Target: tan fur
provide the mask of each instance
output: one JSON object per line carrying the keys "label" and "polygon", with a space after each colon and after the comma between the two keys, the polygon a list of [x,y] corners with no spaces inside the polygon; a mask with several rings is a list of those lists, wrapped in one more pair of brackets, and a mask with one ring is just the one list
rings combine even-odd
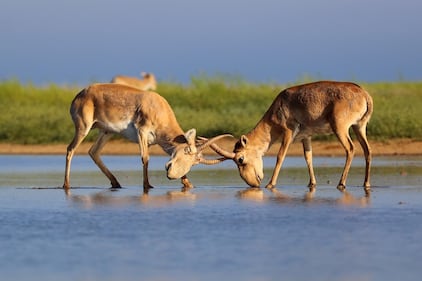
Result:
{"label": "tan fur", "polygon": [[113,134],[119,134],[133,142],[138,142],[143,165],[143,185],[145,194],[152,187],[148,180],[148,164],[149,158],[148,147],[153,144],[158,144],[169,154],[184,154],[185,165],[176,165],[167,169],[168,178],[182,178],[183,188],[187,189],[193,186],[185,176],[192,165],[201,161],[200,156],[195,144],[196,134],[195,128],[185,133],[181,129],[171,108],[165,99],[156,93],[142,91],[128,86],[116,84],[94,84],[80,91],[71,103],[70,113],[75,126],[75,135],[67,150],[65,174],[63,188],[70,189],[70,167],[72,158],[76,149],[92,128],[98,128],[100,132],[97,140],[89,151],[90,156],[105,175],[110,179],[112,187],[120,187],[119,182],[103,163],[99,156],[101,149]]}
{"label": "tan fur", "polygon": [[278,95],[262,118],[252,131],[242,136],[235,146],[233,153],[222,151],[216,144],[210,145],[215,151],[236,162],[241,176],[250,186],[258,187],[263,179],[262,157],[272,143],[276,141],[282,141],[277,157],[277,161],[270,181],[266,187],[271,188],[275,187],[280,169],[290,143],[295,140],[300,140],[303,144],[304,154],[310,176],[309,187],[313,189],[316,185],[312,162],[311,136],[318,134],[334,133],[346,151],[346,160],[343,172],[337,188],[345,189],[347,175],[354,155],[354,146],[349,134],[349,128],[352,127],[363,149],[366,161],[366,165],[364,185],[366,191],[370,190],[370,175],[371,153],[366,134],[366,127],[373,110],[372,98],[364,89],[353,83],[343,82],[321,81],[292,87],[284,90]]}
{"label": "tan fur", "polygon": [[142,78],[143,79],[141,79],[134,77],[125,76],[119,75],[114,77],[111,81],[111,83],[115,83],[130,86],[136,88],[140,90],[146,91],[150,90],[155,91],[157,87],[157,83],[154,75],[155,74],[142,72],[141,74]]}

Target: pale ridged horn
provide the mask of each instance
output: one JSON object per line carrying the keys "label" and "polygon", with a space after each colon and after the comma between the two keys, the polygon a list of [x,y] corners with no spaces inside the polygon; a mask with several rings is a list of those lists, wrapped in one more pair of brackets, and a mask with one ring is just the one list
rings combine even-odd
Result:
{"label": "pale ridged horn", "polygon": [[234,159],[235,155],[235,153],[227,151],[221,148],[216,144],[212,143],[214,144],[210,144],[210,147],[218,154],[228,159]]}
{"label": "pale ridged horn", "polygon": [[199,152],[203,150],[207,147],[211,145],[212,145],[212,143],[216,141],[225,137],[234,137],[230,134],[225,134],[217,136],[216,136],[210,139],[208,139],[201,137],[199,137],[197,138],[203,141],[207,141],[204,143],[203,143],[197,147],[197,149]]}
{"label": "pale ridged horn", "polygon": [[222,162],[228,159],[224,157],[221,158],[213,159],[209,159],[201,158],[199,161],[199,163],[207,165],[214,165]]}

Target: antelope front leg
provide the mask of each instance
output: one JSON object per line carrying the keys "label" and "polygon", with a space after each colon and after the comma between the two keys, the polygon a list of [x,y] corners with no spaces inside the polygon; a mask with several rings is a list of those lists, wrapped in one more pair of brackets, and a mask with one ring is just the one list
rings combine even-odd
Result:
{"label": "antelope front leg", "polygon": [[148,175],[148,166],[149,156],[145,157],[146,156],[142,156],[143,168],[143,186],[144,194],[148,194],[149,190],[150,189],[154,188],[151,184],[150,186]]}
{"label": "antelope front leg", "polygon": [[183,185],[183,186],[181,190],[183,192],[189,191],[190,189],[194,187],[189,180],[186,175],[181,178],[181,182]]}
{"label": "antelope front leg", "polygon": [[148,171],[149,155],[147,139],[148,138],[144,137],[139,133],[138,138],[140,150],[142,160],[143,168],[143,186],[144,194],[148,194],[149,190],[150,189],[154,187],[149,183]]}
{"label": "antelope front leg", "polygon": [[292,133],[289,129],[285,134],[281,143],[281,145],[279,151],[277,155],[277,161],[270,181],[266,186],[267,189],[271,189],[275,188],[275,187],[280,170],[281,167],[287,152],[287,150],[292,140]]}

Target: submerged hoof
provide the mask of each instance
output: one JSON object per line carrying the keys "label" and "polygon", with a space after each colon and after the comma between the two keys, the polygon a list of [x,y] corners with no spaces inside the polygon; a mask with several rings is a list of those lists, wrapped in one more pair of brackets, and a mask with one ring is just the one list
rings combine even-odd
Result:
{"label": "submerged hoof", "polygon": [[316,188],[316,183],[309,183],[307,187],[311,190],[317,189]]}
{"label": "submerged hoof", "polygon": [[150,185],[146,185],[145,187],[145,184],[143,188],[144,194],[148,194],[149,190],[153,188],[154,188],[154,187]]}
{"label": "submerged hoof", "polygon": [[267,189],[271,190],[275,188],[275,185],[274,185],[270,183],[269,183],[264,187]]}
{"label": "submerged hoof", "polygon": [[111,183],[112,187],[111,185],[111,189],[114,189],[121,188],[121,187],[120,183],[116,182],[115,183]]}
{"label": "submerged hoof", "polygon": [[346,186],[343,184],[339,184],[337,187],[338,190],[342,192],[346,190]]}
{"label": "submerged hoof", "polygon": [[364,190],[366,195],[369,196],[371,192],[371,187],[369,186],[364,186]]}
{"label": "submerged hoof", "polygon": [[190,186],[185,186],[181,187],[181,192],[188,192],[195,187],[192,185],[188,185]]}

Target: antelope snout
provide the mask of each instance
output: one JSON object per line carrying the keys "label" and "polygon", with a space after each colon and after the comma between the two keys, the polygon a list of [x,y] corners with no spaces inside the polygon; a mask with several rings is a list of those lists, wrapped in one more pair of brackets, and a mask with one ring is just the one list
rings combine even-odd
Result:
{"label": "antelope snout", "polygon": [[167,171],[171,168],[172,164],[170,161],[166,163],[165,166],[166,171]]}
{"label": "antelope snout", "polygon": [[167,174],[167,178],[171,180],[174,179],[175,179],[171,174],[170,172],[172,171],[170,170],[172,165],[172,162],[170,161],[166,163],[165,167]]}
{"label": "antelope snout", "polygon": [[179,178],[179,177],[174,170],[173,168],[172,170],[172,164],[174,164],[170,161],[166,163],[165,168],[167,172],[167,177],[169,180],[173,180]]}

